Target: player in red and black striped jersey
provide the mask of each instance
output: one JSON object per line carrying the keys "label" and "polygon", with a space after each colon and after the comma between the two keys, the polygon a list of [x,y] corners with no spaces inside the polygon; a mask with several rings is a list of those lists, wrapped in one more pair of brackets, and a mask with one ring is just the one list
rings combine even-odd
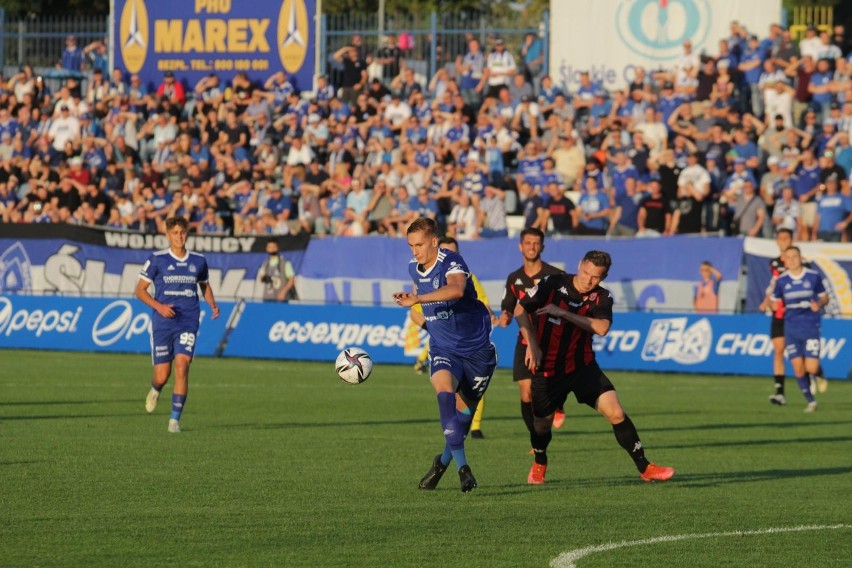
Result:
{"label": "player in red and black striped jersey", "polygon": [[[773,347],[773,378],[775,393],[768,398],[772,404],[784,406],[786,401],[784,388],[785,376],[785,354],[784,311],[784,302],[777,302],[776,307],[772,308],[771,297],[777,278],[787,271],[783,258],[784,252],[793,246],[794,240],[792,230],[782,228],[777,231],[775,239],[780,255],[770,261],[771,280],[767,288],[765,298],[759,308],[762,312],[766,312],[771,308],[770,336]],[[821,366],[815,377],[816,388],[821,392],[827,391],[827,382],[823,375]],[[812,263],[804,262],[805,267],[810,268]]]}
{"label": "player in red and black striped jersey", "polygon": [[514,313],[528,346],[525,361],[533,373],[531,394],[535,428],[530,438],[536,459],[528,475],[528,484],[544,484],[547,465],[547,448],[552,438],[551,426],[556,408],[565,402],[569,393],[573,392],[578,402],[594,408],[611,423],[617,442],[629,453],[644,481],[665,481],[673,476],[675,470],[650,463],[644,454],[644,449],[632,421],[625,413],[617,397],[614,386],[597,364],[592,344],[593,335],[605,336],[611,327],[613,299],[609,292],[600,286],[611,265],[610,254],[600,251],[589,251],[579,264],[577,273],[547,276],[520,301]]}
{"label": "player in red and black striped jersey", "polygon": [[[526,296],[540,281],[544,277],[549,275],[564,274],[562,270],[543,261],[540,256],[544,248],[545,233],[536,228],[528,228],[521,231],[519,249],[523,257],[523,265],[508,275],[501,305],[501,313],[497,320],[498,325],[506,327],[511,323],[514,311],[518,301]],[[530,434],[534,432],[531,400],[531,374],[524,361],[526,350],[526,343],[519,332],[514,352],[513,379],[519,385],[522,417]],[[560,406],[554,421],[554,427],[559,428],[564,421],[564,412]]]}

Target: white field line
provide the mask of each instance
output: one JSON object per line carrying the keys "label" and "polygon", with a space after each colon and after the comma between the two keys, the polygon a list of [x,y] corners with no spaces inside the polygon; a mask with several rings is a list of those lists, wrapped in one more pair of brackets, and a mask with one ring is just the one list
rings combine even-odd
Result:
{"label": "white field line", "polygon": [[758,535],[821,530],[852,529],[852,525],[839,524],[835,525],[807,525],[803,526],[760,529],[755,530],[673,535],[667,535],[646,539],[631,541],[626,541],[582,548],[564,552],[550,562],[551,568],[576,568],[575,562],[589,555],[626,547],[696,539],[738,536]]}

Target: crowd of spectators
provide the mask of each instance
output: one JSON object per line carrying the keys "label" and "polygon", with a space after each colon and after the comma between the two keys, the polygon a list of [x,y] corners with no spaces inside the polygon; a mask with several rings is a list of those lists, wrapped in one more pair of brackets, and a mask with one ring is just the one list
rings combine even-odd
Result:
{"label": "crowd of spectators", "polygon": [[544,73],[542,40],[530,33],[514,51],[499,37],[490,36],[486,47],[470,36],[464,55],[442,57],[435,76],[424,78],[406,58],[401,38],[389,37],[374,55],[366,53],[358,36],[331,55],[334,83],[322,76],[312,94],[299,94],[282,71],[257,84],[241,73],[224,85],[214,73],[186,87],[171,72],[150,92],[136,76],[104,68],[105,41],[79,48],[70,37],[61,64],[89,70],[85,87],[73,77],[52,93],[28,65],[0,83],[0,223],[71,223],[156,233],[167,216],[186,215],[193,231],[204,234],[287,234],[302,231],[317,235],[404,234],[407,224],[418,216],[435,217],[449,235],[466,240],[507,235],[510,214],[554,236],[580,235],[647,236],[699,233],[771,236],[776,228],[792,228],[802,240],[848,240],[852,214],[849,179],[852,168],[852,55],[842,26],[830,32],[809,28],[804,38],[794,42],[789,30],[773,24],[762,37],[734,22],[712,52],[695,53],[688,41],[679,60],[668,69],[636,70],[634,81],[621,90],[608,91],[588,73],[581,73],[577,86],[567,91]]}

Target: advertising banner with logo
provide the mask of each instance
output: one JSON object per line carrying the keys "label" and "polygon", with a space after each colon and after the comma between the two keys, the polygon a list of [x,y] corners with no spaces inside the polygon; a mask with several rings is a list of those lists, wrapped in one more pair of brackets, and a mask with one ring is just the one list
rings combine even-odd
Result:
{"label": "advertising banner with logo", "polygon": [[[616,313],[611,331],[606,337],[598,337],[595,343],[598,361],[604,369],[651,371],[665,371],[685,373],[771,375],[773,349],[769,332],[769,318],[763,315],[707,316],[695,315],[660,315],[641,313]],[[822,325],[822,343],[821,354],[824,373],[831,378],[852,378],[852,321],[845,319],[824,318]],[[788,373],[793,372],[788,364]]]}
{"label": "advertising banner with logo", "polygon": [[[576,239],[546,240],[543,259],[570,272],[574,272],[582,256],[589,250],[605,250],[613,256],[613,266],[604,284],[614,295],[616,307],[620,309],[648,309],[668,311],[687,311],[692,309],[695,284],[699,278],[699,264],[705,260],[712,262],[723,274],[720,290],[720,310],[733,312],[738,294],[738,279],[742,255],[742,240],[738,238],[699,238],[678,236],[664,239]],[[411,254],[404,240],[379,237],[315,239],[310,242],[300,274],[299,285],[300,298],[310,302],[379,305],[392,305],[391,294],[412,284],[406,268]],[[462,241],[460,253],[486,289],[490,305],[495,309],[499,306],[508,274],[518,268],[522,261],[516,238]]]}
{"label": "advertising banner with logo", "polygon": [[[78,296],[131,296],[137,281],[140,269],[152,251],[166,249],[168,245],[164,235],[149,235],[92,229],[65,225],[0,225],[0,293],[60,294]],[[204,255],[208,262],[211,283],[218,298],[262,298],[262,287],[257,273],[266,257],[265,248],[268,237],[228,237],[191,235],[186,247]],[[283,255],[291,261],[298,273],[309,237],[303,235],[277,238]]]}
{"label": "advertising banner with logo", "polygon": [[718,54],[718,41],[730,37],[730,23],[735,20],[760,37],[766,37],[770,23],[780,21],[782,0],[753,0],[746,2],[738,0],[598,0],[583,4],[583,17],[576,17],[576,3],[560,0],[551,0],[551,20],[560,33],[551,34],[550,73],[556,83],[575,91],[581,70],[590,72],[592,79],[608,89],[621,88],[633,80],[636,66],[641,66],[647,70],[668,69],[674,66],[683,55],[683,43],[688,40],[692,43],[694,53]]}
{"label": "advertising banner with logo", "polygon": [[[803,242],[795,244],[801,249],[804,260],[823,275],[823,282],[828,292],[830,302],[826,307],[826,314],[852,317],[852,244],[843,243]],[[747,238],[744,244],[748,277],[746,311],[757,311],[771,280],[770,261],[780,255],[774,240]]]}
{"label": "advertising banner with logo", "polygon": [[[340,350],[351,345],[366,349],[377,363],[409,364],[425,338],[425,333],[407,325],[406,310],[399,308],[242,303],[220,302],[221,317],[211,321],[208,308],[203,302],[196,354],[200,355],[295,360],[333,361]],[[594,348],[601,366],[608,370],[691,373],[767,375],[771,369],[772,348],[767,317],[756,315],[731,316],[663,315],[644,313],[616,313],[610,333],[595,340]],[[0,348],[16,348],[150,353],[150,309],[134,299],[72,298],[44,296],[0,295]],[[852,378],[852,321],[826,317],[822,327],[822,364],[827,377],[838,379]],[[491,336],[498,350],[500,368],[511,368],[517,327],[496,328]]]}
{"label": "advertising banner with logo", "polygon": [[[664,316],[646,313],[616,313],[612,329],[607,336],[595,338],[594,348],[601,366],[608,370],[751,375],[765,375],[771,372],[772,350],[767,317],[758,315],[731,316],[669,315]],[[412,355],[418,353],[426,333],[406,325],[406,310],[398,308],[326,306],[267,305],[247,304],[237,327],[232,334],[224,352],[226,356],[332,361],[341,349],[354,345],[366,349],[377,363],[410,363]],[[846,378],[852,370],[852,321],[827,318],[823,321],[822,362],[827,377]],[[500,368],[511,368],[518,327],[495,328],[491,339],[497,347]]]}
{"label": "advertising banner with logo", "polygon": [[[0,295],[0,348],[49,349],[53,350],[151,353],[150,335],[151,309],[135,299],[73,298],[42,296]],[[234,304],[228,303],[220,304],[221,313],[219,318],[212,320],[207,305],[201,302],[201,323],[196,341],[196,355],[213,355],[225,332]]]}
{"label": "advertising banner with logo", "polygon": [[161,84],[165,71],[170,71],[190,89],[204,76],[214,73],[225,83],[241,71],[254,81],[261,81],[282,70],[298,90],[312,90],[315,62],[316,0],[263,0],[247,2],[232,0],[112,0],[111,31],[114,67],[129,73],[138,73],[144,84],[155,87]]}

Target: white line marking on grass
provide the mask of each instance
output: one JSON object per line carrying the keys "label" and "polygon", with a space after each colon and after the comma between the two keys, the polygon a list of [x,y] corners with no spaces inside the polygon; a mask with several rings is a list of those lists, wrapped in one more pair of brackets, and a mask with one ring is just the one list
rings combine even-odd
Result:
{"label": "white line marking on grass", "polygon": [[582,548],[569,551],[562,553],[550,562],[551,568],[576,568],[575,562],[589,555],[626,547],[696,539],[721,537],[771,534],[820,530],[852,529],[852,525],[838,524],[836,525],[807,525],[803,526],[760,529],[754,530],[674,535],[667,535],[646,539],[631,541],[626,541]]}

